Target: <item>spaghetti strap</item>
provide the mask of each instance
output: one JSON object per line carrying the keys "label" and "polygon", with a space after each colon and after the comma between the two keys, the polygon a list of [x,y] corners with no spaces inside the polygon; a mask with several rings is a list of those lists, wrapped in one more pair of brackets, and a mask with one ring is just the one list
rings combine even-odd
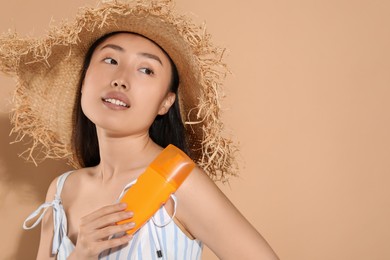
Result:
{"label": "spaghetti strap", "polygon": [[65,173],[60,176],[59,177],[57,181],[57,188],[55,196],[60,199],[60,196],[65,182],[67,178],[73,171],[69,171]]}
{"label": "spaghetti strap", "polygon": [[[67,231],[66,218],[65,214],[60,197],[64,183],[66,179],[72,171],[70,171],[61,175],[58,179],[57,184],[57,188],[55,196],[53,201],[44,203],[36,210],[30,215],[26,219],[23,224],[23,228],[27,230],[31,229],[37,226],[42,220],[45,214],[50,207],[54,208],[53,209],[53,216],[54,232],[52,248],[52,254],[57,254],[59,248],[62,242],[62,238],[66,235]],[[39,216],[35,222],[30,225],[27,223],[36,217]]]}

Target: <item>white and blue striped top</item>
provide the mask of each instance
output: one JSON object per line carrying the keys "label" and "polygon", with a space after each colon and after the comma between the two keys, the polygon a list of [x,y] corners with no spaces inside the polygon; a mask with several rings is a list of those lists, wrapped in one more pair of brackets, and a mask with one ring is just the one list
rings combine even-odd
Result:
{"label": "white and blue striped top", "polygon": [[[138,260],[184,260],[201,259],[202,249],[202,243],[198,240],[191,239],[183,233],[162,206],[149,221],[135,233],[132,240],[127,245],[105,251],[99,255],[99,259],[110,260],[119,260],[123,259]],[[60,195],[65,181],[71,172],[67,172],[58,178],[56,195],[53,201],[44,203],[26,219],[23,226],[26,230],[33,228],[39,224],[47,210],[51,207],[53,208],[54,226],[54,235],[53,240],[52,253],[57,256],[57,260],[65,260],[75,248],[73,244],[67,235],[67,218],[62,204]],[[28,227],[27,222],[36,217],[40,215],[36,222],[32,225]],[[134,182],[127,185],[120,196],[119,200],[124,193]],[[175,208],[177,203],[176,198],[172,196],[175,202]]]}

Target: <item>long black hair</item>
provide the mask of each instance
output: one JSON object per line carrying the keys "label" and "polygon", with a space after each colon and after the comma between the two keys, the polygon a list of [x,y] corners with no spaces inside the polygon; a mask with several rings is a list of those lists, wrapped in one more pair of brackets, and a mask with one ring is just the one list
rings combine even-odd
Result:
{"label": "long black hair", "polygon": [[[132,33],[119,31],[106,34],[97,40],[91,45],[86,54],[80,77],[79,85],[74,109],[73,118],[74,126],[72,134],[72,143],[75,159],[81,167],[89,167],[98,165],[100,162],[99,146],[95,124],[86,117],[81,108],[81,88],[93,54],[96,48],[103,42],[111,36],[121,33]],[[188,154],[188,149],[184,126],[181,119],[179,101],[177,96],[175,101],[167,113],[156,117],[149,130],[149,134],[152,140],[159,145],[164,148],[169,144],[173,144]],[[166,55],[170,61],[172,70],[170,86],[169,90],[177,95],[179,84],[179,78],[177,68],[169,56],[159,45],[155,43]]]}

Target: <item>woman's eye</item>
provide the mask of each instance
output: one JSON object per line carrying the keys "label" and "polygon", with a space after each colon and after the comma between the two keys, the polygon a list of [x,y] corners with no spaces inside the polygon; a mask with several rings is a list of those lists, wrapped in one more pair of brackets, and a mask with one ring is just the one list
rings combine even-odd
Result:
{"label": "woman's eye", "polygon": [[116,64],[118,64],[117,61],[111,58],[105,58],[103,61],[108,64],[118,65]]}
{"label": "woman's eye", "polygon": [[138,70],[145,74],[149,75],[153,75],[154,73],[151,69],[145,68],[141,68],[143,69]]}

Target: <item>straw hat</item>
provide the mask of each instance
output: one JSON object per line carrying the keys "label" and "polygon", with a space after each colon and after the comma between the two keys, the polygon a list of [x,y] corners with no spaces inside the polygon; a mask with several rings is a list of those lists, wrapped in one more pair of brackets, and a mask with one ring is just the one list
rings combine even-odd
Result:
{"label": "straw hat", "polygon": [[228,176],[235,175],[237,169],[234,156],[236,148],[232,141],[222,135],[223,125],[220,119],[220,110],[221,84],[227,72],[226,67],[222,60],[224,50],[216,47],[210,42],[210,35],[206,33],[203,27],[194,25],[187,17],[174,13],[172,0],[139,0],[131,2],[113,1],[100,2],[95,8],[81,8],[74,22],[63,22],[59,27],[51,26],[46,37],[39,39],[21,38],[15,33],[9,33],[0,37],[0,70],[9,75],[16,77],[17,84],[14,96],[14,109],[12,117],[13,128],[12,133],[16,134],[16,140],[19,141],[30,135],[32,142],[31,146],[23,155],[32,161],[39,161],[45,158],[67,158],[72,166],[77,164],[73,157],[73,152],[70,144],[73,126],[72,114],[84,56],[92,43],[105,34],[117,31],[127,31],[141,34],[157,43],[168,53],[178,69],[180,83],[178,96],[181,104],[181,116],[186,128],[193,159],[201,167],[214,179],[226,180]]}

